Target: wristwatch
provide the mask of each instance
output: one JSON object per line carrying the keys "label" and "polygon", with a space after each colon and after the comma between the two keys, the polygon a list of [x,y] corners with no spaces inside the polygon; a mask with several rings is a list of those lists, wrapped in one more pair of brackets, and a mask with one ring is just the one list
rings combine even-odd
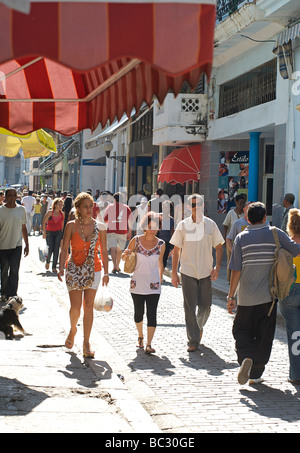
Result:
{"label": "wristwatch", "polygon": [[234,297],[228,297],[227,295],[227,300],[230,301],[234,300],[235,302],[236,298]]}

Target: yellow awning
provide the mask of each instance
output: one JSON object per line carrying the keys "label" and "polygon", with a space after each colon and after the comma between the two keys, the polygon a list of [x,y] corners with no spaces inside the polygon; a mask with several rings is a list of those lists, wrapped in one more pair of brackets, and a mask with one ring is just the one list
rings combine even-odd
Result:
{"label": "yellow awning", "polygon": [[0,128],[0,155],[8,157],[15,157],[19,152],[22,147],[24,158],[28,158],[37,157],[48,156],[52,152],[56,153],[57,151],[56,146],[53,139],[51,135],[50,135],[42,129],[40,129],[29,134],[23,135],[16,134],[7,130],[3,128]]}

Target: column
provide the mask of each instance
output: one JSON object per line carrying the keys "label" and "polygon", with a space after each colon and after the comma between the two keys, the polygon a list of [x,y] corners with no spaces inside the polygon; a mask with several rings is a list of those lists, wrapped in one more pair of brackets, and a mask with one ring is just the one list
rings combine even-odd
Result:
{"label": "column", "polygon": [[249,167],[248,190],[248,201],[258,201],[258,194],[259,172],[259,152],[260,136],[261,132],[249,132],[250,137],[249,160]]}

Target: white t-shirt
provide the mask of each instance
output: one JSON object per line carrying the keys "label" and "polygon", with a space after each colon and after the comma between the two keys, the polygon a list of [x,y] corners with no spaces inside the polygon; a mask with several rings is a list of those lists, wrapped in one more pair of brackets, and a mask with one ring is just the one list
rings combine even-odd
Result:
{"label": "white t-shirt", "polygon": [[223,237],[215,222],[211,219],[204,216],[202,221],[198,224],[193,221],[192,216],[190,216],[179,223],[170,241],[170,243],[177,247],[181,248],[180,266],[180,272],[188,276],[198,279],[206,278],[210,275],[213,268],[213,261],[212,248],[224,243]]}
{"label": "white t-shirt", "polygon": [[228,227],[227,234],[229,233],[234,223],[234,222],[243,217],[244,217],[244,213],[240,214],[240,215],[236,213],[235,209],[234,208],[230,210],[226,216],[225,221],[224,219],[223,225]]}
{"label": "white t-shirt", "polygon": [[22,205],[25,207],[26,213],[30,213],[32,210],[34,203],[35,205],[36,199],[34,197],[30,196],[25,196],[22,200]]}
{"label": "white t-shirt", "polygon": [[17,204],[15,208],[7,208],[4,206],[0,206],[0,249],[2,250],[13,249],[19,246],[22,246],[22,225],[26,225],[27,221],[26,216],[26,212],[24,207]]}

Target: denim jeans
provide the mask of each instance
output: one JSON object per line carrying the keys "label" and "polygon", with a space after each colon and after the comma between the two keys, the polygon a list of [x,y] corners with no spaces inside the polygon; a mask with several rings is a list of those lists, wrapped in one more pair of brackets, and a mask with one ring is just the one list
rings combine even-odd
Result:
{"label": "denim jeans", "polygon": [[47,263],[50,263],[51,258],[53,253],[53,261],[52,266],[53,270],[56,269],[56,265],[57,267],[59,253],[60,245],[62,237],[62,232],[61,230],[59,231],[47,231],[46,240],[47,240],[47,244],[49,248],[47,260]]}
{"label": "denim jeans", "polygon": [[212,290],[210,277],[198,279],[182,274],[181,275],[181,279],[184,302],[185,317],[188,342],[188,346],[193,346],[198,347],[200,343],[201,332],[209,317],[211,311],[212,297]]}
{"label": "denim jeans", "polygon": [[14,249],[0,250],[1,281],[1,295],[8,297],[11,297],[17,295],[19,275],[19,270],[22,253],[22,245]]}
{"label": "denim jeans", "polygon": [[289,355],[290,365],[290,379],[295,380],[300,380],[300,310],[300,283],[295,283],[288,297],[279,303],[280,309],[285,322],[286,330],[287,334]]}

